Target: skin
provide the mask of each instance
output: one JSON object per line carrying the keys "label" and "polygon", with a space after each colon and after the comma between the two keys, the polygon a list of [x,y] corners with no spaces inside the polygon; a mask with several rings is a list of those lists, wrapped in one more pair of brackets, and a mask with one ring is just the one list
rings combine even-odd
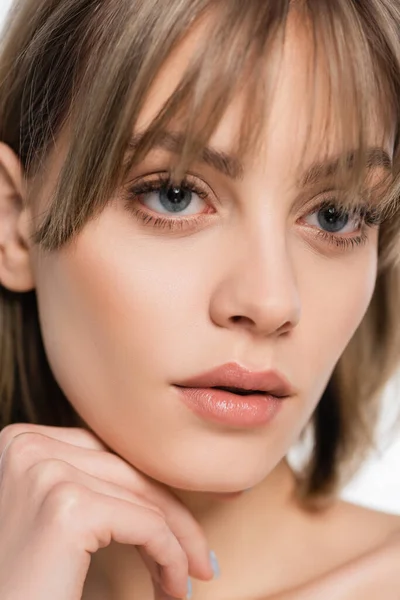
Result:
{"label": "skin", "polygon": [[[261,151],[243,164],[243,176],[235,181],[200,162],[189,171],[209,190],[209,204],[195,196],[190,214],[207,213],[200,225],[190,226],[181,233],[147,227],[127,210],[117,193],[97,220],[89,222],[71,245],[49,255],[29,242],[29,230],[46,207],[69,142],[63,133],[48,160],[45,179],[34,205],[24,206],[15,197],[25,197],[30,183],[24,179],[18,160],[3,143],[0,147],[0,161],[4,168],[1,186],[0,281],[11,290],[36,289],[44,342],[52,369],[60,385],[87,428],[126,463],[173,494],[191,511],[218,557],[223,575],[217,582],[194,581],[194,599],[290,598],[286,590],[317,594],[332,589],[332,571],[379,547],[399,526],[398,518],[337,501],[321,515],[305,513],[293,500],[294,476],[284,457],[309,420],[337,362],[365,314],[376,284],[378,228],[368,228],[366,244],[342,249],[318,236],[320,228],[315,213],[327,181],[312,187],[299,186],[297,168],[303,153],[309,97],[303,73],[308,55],[305,40],[291,28]],[[253,370],[279,368],[297,391],[268,426],[249,430],[234,430],[198,419],[179,400],[172,384],[231,360]],[[104,599],[150,598],[152,593],[148,570],[135,546],[115,542],[93,554],[83,600]],[[185,66],[185,58],[196,45],[196,33],[190,36],[165,65],[153,87],[137,127],[145,127],[177,84]],[[309,165],[341,150],[333,134],[327,139],[321,133],[326,110],[322,92],[305,163]],[[227,111],[209,145],[230,153],[243,106],[240,96]],[[164,149],[155,149],[131,175],[132,181],[168,168],[171,157]],[[371,121],[370,144],[393,154],[393,132],[383,134],[378,114]],[[353,220],[337,238],[357,237],[358,225]],[[163,211],[155,193],[140,199],[147,204]],[[350,575],[338,572],[350,591]],[[385,174],[376,168],[371,177],[379,179]]]}

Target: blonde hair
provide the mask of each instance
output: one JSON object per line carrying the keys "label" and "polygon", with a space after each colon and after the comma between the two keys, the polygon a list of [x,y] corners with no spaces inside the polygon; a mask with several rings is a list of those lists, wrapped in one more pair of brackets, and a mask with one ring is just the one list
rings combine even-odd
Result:
{"label": "blonde hair", "polygon": [[[349,187],[360,187],[368,164],[366,141],[372,101],[383,107],[380,116],[384,128],[397,126],[391,182],[380,199],[379,270],[374,294],[367,312],[335,368],[334,373],[311,419],[315,443],[310,461],[299,480],[299,497],[310,506],[333,495],[359,467],[372,440],[378,414],[380,393],[400,359],[400,329],[397,322],[400,299],[398,252],[400,216],[398,201],[400,181],[400,140],[399,136],[400,96],[400,11],[397,0],[206,0],[21,0],[16,3],[4,30],[0,59],[0,139],[18,154],[28,179],[39,173],[63,128],[68,125],[69,148],[50,207],[35,234],[35,242],[50,252],[70,242],[93,216],[99,214],[134,164],[138,164],[177,117],[183,125],[173,174],[179,179],[191,162],[201,153],[237,92],[245,92],[248,110],[244,111],[240,129],[238,153],[251,153],[260,141],[261,124],[267,117],[272,84],[266,77],[266,61],[273,44],[284,39],[290,9],[298,10],[313,42],[314,76],[317,62],[322,60],[329,78],[329,116],[345,149],[356,134],[359,146],[352,157],[340,163],[349,178]],[[75,426],[78,418],[52,376],[42,344],[35,293],[15,294],[0,287],[0,427],[17,420],[64,426]],[[212,19],[212,36],[203,37],[179,85],[149,127],[131,145],[131,136],[151,85],[166,60],[194,26],[207,17]]]}

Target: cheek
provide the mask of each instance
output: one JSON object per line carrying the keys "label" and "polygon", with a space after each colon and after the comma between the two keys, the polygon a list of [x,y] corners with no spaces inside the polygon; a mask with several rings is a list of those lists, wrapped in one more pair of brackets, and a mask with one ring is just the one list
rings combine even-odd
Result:
{"label": "cheek", "polygon": [[[161,480],[168,471],[172,483],[178,477],[191,479],[195,472],[198,486],[214,476],[213,485],[221,480],[221,467],[226,474],[234,456],[241,483],[258,480],[284,456],[306,423],[322,392],[337,361],[363,318],[374,289],[376,274],[376,241],[360,251],[348,254],[346,258],[323,258],[303,245],[294,247],[293,259],[302,306],[301,319],[291,336],[265,342],[266,354],[272,347],[274,354],[265,356],[285,373],[301,391],[301,396],[279,414],[267,436],[254,436],[254,444],[239,445],[236,436],[229,438],[193,427],[187,415],[169,393],[166,385],[200,369],[201,360],[204,367],[220,362],[224,331],[210,324],[208,312],[213,286],[220,282],[224,264],[223,252],[206,237],[195,246],[190,237],[174,241],[135,231],[125,215],[123,221],[107,209],[99,219],[88,224],[73,246],[54,254],[36,257],[38,303],[44,342],[51,367],[60,387],[80,415],[107,444],[144,471]],[[208,459],[210,444],[214,444],[216,460],[215,471],[211,472]],[[171,458],[159,468],[159,451]],[[254,457],[266,456],[265,463]]]}
{"label": "cheek", "polygon": [[[59,385],[77,409],[84,408],[95,396],[97,408],[103,401],[103,406],[118,394],[132,399],[132,391],[137,397],[148,389],[154,391],[158,381],[166,381],[182,357],[188,356],[188,339],[196,339],[201,301],[199,291],[203,288],[200,274],[204,272],[204,265],[197,263],[193,252],[183,253],[179,243],[162,253],[160,240],[146,238],[131,232],[113,236],[113,215],[105,212],[99,221],[87,225],[84,231],[77,239],[73,250],[67,249],[48,256],[41,256],[37,261],[37,288],[42,330],[48,358]],[[110,246],[109,239],[117,240]]]}
{"label": "cheek", "polygon": [[307,361],[313,388],[309,398],[316,400],[322,392],[337,362],[363,319],[371,300],[375,286],[377,270],[377,237],[373,234],[366,248],[357,249],[344,260],[330,260],[325,262],[319,258],[310,257],[310,263],[302,266],[303,277],[301,281],[302,317],[297,333],[301,339],[302,350],[300,355],[303,361]]}
{"label": "cheek", "polygon": [[347,345],[363,318],[370,303],[375,286],[377,270],[377,260],[375,251],[371,248],[359,261],[355,260],[353,265],[348,265],[349,268],[339,269],[340,284],[335,285],[333,280],[329,286],[327,282],[325,291],[321,296],[321,300],[326,302],[327,310],[325,322],[330,329],[333,341],[341,345]]}
{"label": "cheek", "polygon": [[294,401],[285,413],[283,410],[277,421],[278,432],[274,448],[285,454],[296,441],[300,433],[309,421],[320,399],[336,365],[363,318],[370,302],[375,285],[377,265],[376,241],[373,237],[370,245],[361,252],[350,255],[344,260],[322,260],[320,256],[302,252],[296,253],[299,292],[301,297],[302,307],[301,318],[293,333],[291,342],[283,344],[276,361],[287,368],[287,372],[296,383],[301,393],[300,401]]}

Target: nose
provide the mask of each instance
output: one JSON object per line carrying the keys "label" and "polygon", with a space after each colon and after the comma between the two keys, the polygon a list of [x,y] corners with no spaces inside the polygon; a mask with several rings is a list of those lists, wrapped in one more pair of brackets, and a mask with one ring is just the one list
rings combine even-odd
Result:
{"label": "nose", "polygon": [[246,235],[238,236],[233,244],[225,247],[224,257],[221,262],[223,273],[212,295],[210,306],[210,315],[214,323],[225,328],[242,328],[261,336],[281,335],[290,331],[297,325],[300,319],[301,307],[300,299],[293,261],[290,255],[284,233],[277,230],[261,231],[255,232],[254,229]]}

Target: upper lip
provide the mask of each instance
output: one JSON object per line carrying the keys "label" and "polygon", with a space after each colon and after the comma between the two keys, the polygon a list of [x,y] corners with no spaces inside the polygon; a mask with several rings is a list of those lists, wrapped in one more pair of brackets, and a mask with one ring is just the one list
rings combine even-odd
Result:
{"label": "upper lip", "polygon": [[243,367],[236,363],[230,362],[215,368],[202,374],[187,379],[176,385],[186,387],[229,387],[247,390],[261,391],[279,397],[286,397],[292,395],[294,391],[291,385],[282,374],[275,370],[262,371],[256,372]]}

